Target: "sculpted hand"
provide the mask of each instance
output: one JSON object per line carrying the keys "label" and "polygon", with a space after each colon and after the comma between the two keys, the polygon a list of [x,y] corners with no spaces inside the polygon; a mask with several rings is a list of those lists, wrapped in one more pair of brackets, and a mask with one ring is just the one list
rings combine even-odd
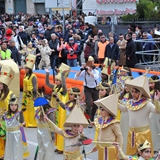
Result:
{"label": "sculpted hand", "polygon": [[154,98],[155,100],[159,100],[160,98],[160,92],[157,90],[155,93]]}

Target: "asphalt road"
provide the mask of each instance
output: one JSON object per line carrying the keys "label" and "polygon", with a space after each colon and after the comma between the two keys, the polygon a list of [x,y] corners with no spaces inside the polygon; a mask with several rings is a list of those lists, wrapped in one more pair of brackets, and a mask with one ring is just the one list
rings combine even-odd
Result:
{"label": "asphalt road", "polygon": [[[25,130],[26,137],[28,141],[28,146],[30,154],[30,156],[25,159],[27,160],[34,160],[35,153],[37,145],[38,145],[37,140],[37,128],[24,128]],[[90,129],[91,128],[87,128],[85,129],[84,130],[84,134],[88,137],[92,139],[94,139],[94,133],[95,129],[94,128]],[[97,156],[97,152],[94,153],[90,154],[89,154],[86,159],[87,160],[98,160]],[[89,144],[91,145],[85,146],[85,149],[86,153],[93,149],[94,144]],[[54,160],[63,160],[63,155],[59,155],[55,153],[54,156]]]}

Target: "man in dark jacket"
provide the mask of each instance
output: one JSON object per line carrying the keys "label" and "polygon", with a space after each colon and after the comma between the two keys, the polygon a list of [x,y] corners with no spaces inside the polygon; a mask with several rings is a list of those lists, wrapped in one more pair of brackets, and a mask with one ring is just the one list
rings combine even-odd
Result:
{"label": "man in dark jacket", "polygon": [[114,38],[113,37],[109,37],[109,44],[107,44],[105,51],[105,57],[107,57],[115,61],[116,63],[117,64],[118,64],[120,56],[119,55],[120,49],[119,51],[119,46],[115,43],[114,42]]}
{"label": "man in dark jacket", "polygon": [[27,45],[27,42],[28,38],[26,32],[24,32],[24,30],[22,26],[20,26],[19,29],[18,37],[19,35],[21,39],[24,44]]}
{"label": "man in dark jacket", "polygon": [[131,34],[127,34],[126,37],[127,43],[125,55],[126,55],[126,66],[129,67],[134,68],[134,67],[136,63],[136,53],[135,55],[136,49],[136,45],[134,41],[133,42]]}
{"label": "man in dark jacket", "polygon": [[57,38],[56,34],[52,33],[51,36],[51,40],[49,42],[49,46],[52,50],[52,53],[50,57],[51,66],[53,70],[53,79],[55,76],[55,67],[59,68],[58,67],[58,65],[59,59],[58,61],[59,56],[58,58],[59,52],[57,49],[57,46],[59,42]]}
{"label": "man in dark jacket", "polygon": [[9,50],[10,48],[11,52],[11,57],[15,62],[16,63],[17,63],[20,68],[21,64],[21,56],[17,49],[15,45],[15,41],[14,40],[10,40],[8,47]]}
{"label": "man in dark jacket", "polygon": [[47,40],[50,41],[51,39],[51,34],[55,32],[54,31],[51,25],[48,25],[47,30],[46,30],[44,35]]}

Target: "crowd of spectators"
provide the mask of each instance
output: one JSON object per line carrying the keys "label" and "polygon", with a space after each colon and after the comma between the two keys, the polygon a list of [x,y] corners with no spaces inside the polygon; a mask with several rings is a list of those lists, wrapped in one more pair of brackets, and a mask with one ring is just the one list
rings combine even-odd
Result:
{"label": "crowd of spectators", "polygon": [[[44,48],[47,44],[50,49],[48,54],[50,62],[49,61],[50,67],[54,70],[54,74],[56,74],[56,69],[62,62],[67,64],[72,67],[81,66],[83,57],[87,63],[89,55],[93,57],[96,63],[103,64],[105,57],[109,57],[115,61],[117,65],[121,65],[130,67],[134,67],[137,62],[148,62],[153,60],[154,56],[148,55],[143,56],[134,54],[137,51],[148,51],[153,50],[156,44],[152,42],[137,42],[134,40],[143,39],[154,39],[154,29],[147,32],[143,32],[143,26],[136,26],[135,24],[131,24],[125,34],[116,35],[116,33],[110,32],[106,36],[103,31],[88,23],[84,23],[84,18],[85,14],[80,15],[71,17],[69,14],[65,15],[65,26],[62,26],[62,16],[56,11],[56,15],[52,17],[52,24],[50,24],[49,15],[32,15],[20,13],[17,15],[11,15],[5,14],[0,16],[0,40],[1,44],[0,59],[2,60],[6,59],[11,58],[21,67],[23,66],[25,57],[30,53],[37,55],[35,69],[41,69],[46,67],[46,63],[40,64],[41,68],[39,68],[39,64],[43,53],[39,49],[38,45],[42,45]],[[155,30],[159,30],[156,27]],[[109,22],[110,20],[106,20]]]}

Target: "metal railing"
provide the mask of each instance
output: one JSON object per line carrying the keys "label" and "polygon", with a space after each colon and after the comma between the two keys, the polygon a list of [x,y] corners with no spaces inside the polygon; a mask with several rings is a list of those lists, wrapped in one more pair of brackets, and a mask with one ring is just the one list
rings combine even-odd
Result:
{"label": "metal railing", "polygon": [[[141,55],[141,62],[137,63],[135,66],[136,68],[145,69],[147,66],[147,68],[151,68],[151,70],[153,70],[160,71],[160,38],[154,38],[152,39],[147,39],[135,40],[136,43],[145,43],[143,44],[152,43],[154,45],[154,49],[152,50],[147,50],[137,51],[136,53],[137,55]],[[146,56],[150,56],[151,57],[152,55],[153,59],[149,61],[146,58]]]}

